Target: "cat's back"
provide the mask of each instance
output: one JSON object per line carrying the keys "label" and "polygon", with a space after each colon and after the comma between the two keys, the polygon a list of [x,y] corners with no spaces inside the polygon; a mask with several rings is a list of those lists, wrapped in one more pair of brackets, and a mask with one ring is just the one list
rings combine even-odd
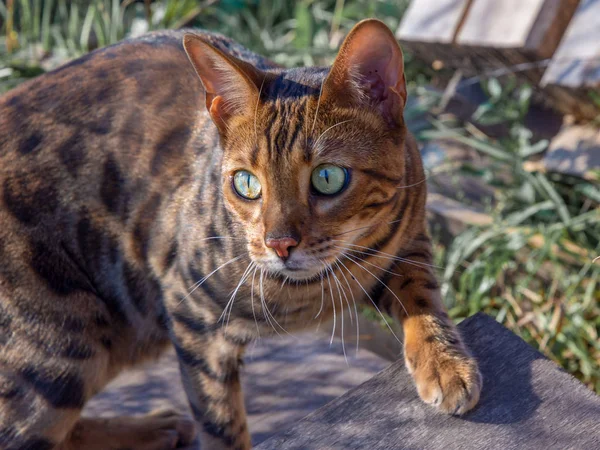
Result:
{"label": "cat's back", "polygon": [[219,48],[259,67],[266,68],[272,66],[269,61],[249,51],[234,41],[221,35],[197,30],[178,30],[153,32],[138,38],[128,39],[112,46],[97,50],[68,63],[57,69],[27,82],[0,97],[0,158],[5,169],[22,156],[32,157],[37,153],[47,153],[68,144],[79,144],[89,138],[100,140],[116,135],[123,139],[119,144],[126,150],[131,147],[132,137],[142,141],[148,133],[156,133],[185,121],[192,123],[205,110],[201,83],[188,60],[182,45],[183,36],[188,32],[199,34]]}
{"label": "cat's back", "polygon": [[55,70],[31,80],[0,96],[0,225],[0,256],[4,242],[15,236],[34,234],[47,240],[68,239],[80,217],[92,217],[105,226],[114,220],[116,233],[134,227],[144,208],[158,193],[164,195],[184,183],[194,160],[207,157],[218,144],[216,129],[208,117],[202,86],[183,48],[183,36],[188,32],[200,34],[222,49],[259,66],[267,66],[268,62],[229,39],[219,35],[193,30],[155,32],[94,51]]}

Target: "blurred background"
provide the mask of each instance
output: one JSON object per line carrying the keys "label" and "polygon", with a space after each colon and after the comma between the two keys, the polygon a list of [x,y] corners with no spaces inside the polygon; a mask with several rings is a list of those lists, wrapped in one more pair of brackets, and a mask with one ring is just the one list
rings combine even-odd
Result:
{"label": "blurred background", "polygon": [[[401,0],[155,0],[0,0],[0,93],[87,52],[148,31],[167,28],[196,27],[224,33],[253,50],[287,66],[330,64],[344,35],[357,21],[371,16],[383,20],[397,35],[404,49],[410,101],[405,112],[409,127],[419,140],[427,169],[430,194],[428,209],[444,299],[452,317],[458,321],[477,312],[488,313],[600,394],[600,259],[600,119],[600,0],[569,1]],[[381,317],[365,309],[362,317],[372,325],[368,333],[359,337],[372,351],[386,347],[386,326]]]}

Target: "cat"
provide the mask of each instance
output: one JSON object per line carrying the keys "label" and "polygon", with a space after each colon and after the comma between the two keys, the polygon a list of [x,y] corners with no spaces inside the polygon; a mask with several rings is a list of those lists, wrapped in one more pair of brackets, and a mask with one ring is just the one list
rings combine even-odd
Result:
{"label": "cat", "polygon": [[[432,264],[432,247],[425,220],[426,183],[418,148],[402,117],[407,95],[402,52],[391,31],[381,22],[371,18],[357,24],[345,39],[331,68],[283,68],[218,34],[188,30],[150,33],[91,53],[24,84],[0,97],[0,448],[14,450],[83,449],[165,449],[188,445],[198,436],[203,449],[247,449],[251,447],[239,377],[244,347],[259,337],[301,329],[363,302],[389,314],[403,325],[405,362],[422,400],[449,414],[464,414],[478,403],[482,381],[476,364],[443,307]],[[84,404],[122,370],[157,357],[171,345],[175,348],[194,420],[169,412],[138,418],[98,419],[79,417]]]}

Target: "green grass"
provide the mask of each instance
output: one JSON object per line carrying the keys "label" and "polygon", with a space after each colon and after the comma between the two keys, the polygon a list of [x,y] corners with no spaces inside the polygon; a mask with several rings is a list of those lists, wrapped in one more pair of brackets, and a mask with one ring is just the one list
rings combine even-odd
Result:
{"label": "green grass", "polygon": [[[496,189],[497,202],[487,210],[494,220],[490,226],[469,229],[446,246],[438,242],[436,264],[444,268],[440,273],[445,301],[453,318],[459,320],[480,310],[490,314],[598,392],[600,387],[600,263],[592,260],[600,254],[599,172],[588,180],[548,174],[533,170],[531,164],[547,146],[547,141],[533,142],[531,132],[523,126],[531,95],[529,87],[518,87],[508,79],[490,79],[482,84],[491,99],[476,111],[471,124],[460,123],[451,117],[442,116],[414,130],[421,141],[436,140],[456,141],[475,149],[481,157],[480,163],[451,162],[452,170],[457,179],[465,175],[478,178]],[[89,51],[150,30],[190,26],[219,31],[286,66],[325,64],[331,62],[344,35],[359,19],[378,16],[395,31],[409,0],[280,0],[266,1],[220,0],[168,0],[139,2],[112,0],[0,0],[0,94],[28,79]],[[411,96],[421,101],[405,113],[410,118],[420,117],[424,110],[434,109],[441,99],[434,91],[423,89],[438,73],[406,53],[406,72]],[[478,130],[477,125],[505,124],[509,132],[501,139],[493,139]]]}
{"label": "green grass", "polygon": [[444,266],[442,292],[452,317],[461,319],[481,310],[492,315],[598,392],[600,388],[600,264],[592,262],[600,253],[600,192],[597,182],[527,170],[528,163],[547,148],[547,141],[531,142],[531,132],[522,125],[528,108],[531,89],[527,86],[520,88],[511,83],[503,87],[494,79],[487,82],[490,101],[475,112],[474,117],[481,124],[504,123],[510,132],[502,139],[494,140],[472,128],[447,120],[433,121],[434,128],[420,133],[420,139],[450,139],[470,146],[484,156],[482,162],[475,167],[466,162],[452,168],[455,173],[479,177],[496,190],[497,204],[487,212],[494,218],[491,226],[470,229],[459,236],[447,247],[439,246],[437,264]]}

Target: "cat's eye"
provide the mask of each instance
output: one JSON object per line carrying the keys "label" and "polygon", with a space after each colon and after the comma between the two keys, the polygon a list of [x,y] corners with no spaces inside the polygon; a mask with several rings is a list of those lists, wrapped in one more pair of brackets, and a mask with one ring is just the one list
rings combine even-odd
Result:
{"label": "cat's eye", "polygon": [[244,170],[240,170],[235,173],[233,179],[233,184],[236,191],[239,195],[247,199],[253,200],[259,198],[261,194],[261,185],[257,177],[251,173]]}
{"label": "cat's eye", "polygon": [[311,181],[313,189],[318,193],[322,195],[334,195],[339,193],[347,186],[349,179],[348,170],[338,166],[330,164],[322,164],[314,169],[311,175]]}

